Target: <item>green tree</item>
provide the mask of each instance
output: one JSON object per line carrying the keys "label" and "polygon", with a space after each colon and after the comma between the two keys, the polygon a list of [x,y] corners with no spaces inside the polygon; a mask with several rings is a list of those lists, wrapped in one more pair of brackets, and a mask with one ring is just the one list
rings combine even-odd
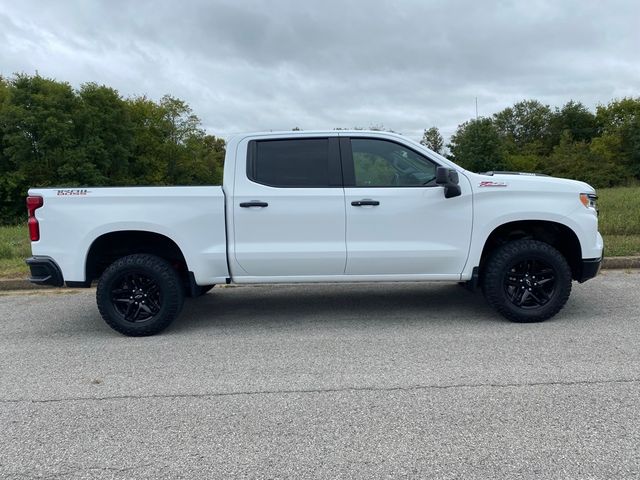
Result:
{"label": "green tree", "polygon": [[421,139],[420,143],[433,151],[437,153],[442,154],[444,149],[444,140],[437,127],[433,126],[427,130],[424,130],[423,138]]}
{"label": "green tree", "polygon": [[491,119],[487,118],[480,118],[471,120],[460,125],[452,136],[449,148],[453,159],[463,167],[476,172],[495,170],[503,170],[505,166],[505,155],[504,146],[498,132]]}
{"label": "green tree", "polygon": [[18,75],[10,79],[0,78],[0,222],[11,222],[24,217],[24,200],[28,187],[68,186],[149,185],[192,185],[220,183],[225,152],[225,141],[204,132],[198,118],[184,101],[166,95],[158,103],[143,97],[123,99],[115,89],[89,82],[75,91],[69,84],[38,76]]}
{"label": "green tree", "polygon": [[194,171],[193,167],[197,160],[192,154],[195,148],[205,135],[200,126],[200,121],[186,102],[165,94],[159,103],[162,114],[162,122],[164,138],[163,147],[163,156],[167,166],[166,179],[169,184],[192,184],[198,176],[198,172]]}
{"label": "green tree", "polygon": [[27,181],[23,174],[17,171],[17,166],[14,160],[6,153],[5,144],[5,136],[10,129],[11,125],[3,118],[3,114],[9,106],[10,98],[10,84],[7,80],[0,76],[0,223],[14,222],[17,217],[17,213],[21,206],[19,203],[23,196],[23,192],[26,187]]}
{"label": "green tree", "polygon": [[520,172],[539,173],[543,171],[545,167],[545,159],[546,157],[538,155],[534,153],[507,153],[505,156],[505,168],[507,171]]}
{"label": "green tree", "polygon": [[611,145],[607,146],[596,140],[591,144],[585,141],[574,141],[570,133],[566,130],[562,136],[560,142],[554,149],[549,159],[548,171],[551,175],[584,181],[598,188],[612,186],[617,183],[622,171],[621,165],[616,163],[614,157],[607,154]]}
{"label": "green tree", "polygon": [[559,144],[561,137],[564,132],[568,132],[575,141],[584,141],[589,142],[597,133],[596,116],[581,103],[571,100],[564,105],[561,109],[556,108],[550,119],[550,134],[551,144],[554,146]]}
{"label": "green tree", "polygon": [[161,151],[164,139],[162,123],[162,111],[156,103],[145,97],[138,97],[126,100],[132,124],[132,144],[133,160],[129,168],[130,174],[135,183],[141,185],[165,185],[166,167]]}
{"label": "green tree", "polygon": [[493,115],[494,125],[508,150],[512,152],[546,154],[550,152],[550,142],[549,138],[550,128],[550,122],[552,114],[550,107],[542,104],[536,100],[524,100]]}
{"label": "green tree", "polygon": [[133,140],[133,125],[127,104],[114,89],[93,83],[83,84],[78,93],[81,104],[74,119],[79,143],[84,158],[89,160],[96,165],[102,178],[96,180],[103,185],[117,185],[130,184],[133,180],[129,174],[129,164],[132,158]]}
{"label": "green tree", "polygon": [[201,144],[202,148],[202,160],[206,167],[207,177],[202,179],[202,183],[218,185],[222,184],[222,180],[226,150],[226,144],[224,139],[210,135],[206,135],[202,140]]}
{"label": "green tree", "polygon": [[7,80],[3,77],[0,74],[0,107],[1,109],[4,104],[4,102],[8,99],[9,93],[9,84]]}
{"label": "green tree", "polygon": [[624,98],[620,100],[614,100],[607,105],[597,107],[596,114],[596,120],[602,136],[607,137],[614,136],[619,138],[619,146],[615,153],[618,157],[618,161],[625,166],[627,175],[630,178],[640,179],[640,97],[635,98]]}
{"label": "green tree", "polygon": [[[589,147],[591,152],[597,159],[600,179],[594,182],[593,186],[614,186],[628,183],[632,178],[625,163],[620,161],[620,155],[619,153],[622,149],[622,139],[619,135],[604,134],[594,138],[591,142]],[[576,172],[576,178],[580,178],[580,173]]]}
{"label": "green tree", "polygon": [[131,165],[131,175],[143,184],[154,185],[189,185],[219,183],[221,179],[222,162],[224,161],[225,146],[223,140],[206,134],[200,126],[200,121],[187,104],[180,100],[166,95],[158,104],[144,97],[139,97],[128,101],[133,127],[133,161]]}
{"label": "green tree", "polygon": [[44,186],[74,184],[87,184],[99,178],[96,167],[84,158],[75,133],[74,118],[79,107],[78,99],[70,85],[38,76],[17,75],[4,85],[2,95],[4,99],[0,111],[0,130],[2,134],[2,177],[0,181],[0,194],[3,198],[2,221],[6,222],[24,216],[24,199],[29,186]]}
{"label": "green tree", "polygon": [[[60,180],[58,172],[62,166],[79,156],[77,140],[74,129],[74,117],[79,107],[79,102],[70,85],[37,76],[30,77],[23,75],[18,75],[11,81],[8,100],[0,113],[0,121],[3,131],[3,150],[15,170],[19,170],[28,175],[30,179],[40,185],[51,185],[53,181]],[[70,178],[74,182],[77,178]]]}

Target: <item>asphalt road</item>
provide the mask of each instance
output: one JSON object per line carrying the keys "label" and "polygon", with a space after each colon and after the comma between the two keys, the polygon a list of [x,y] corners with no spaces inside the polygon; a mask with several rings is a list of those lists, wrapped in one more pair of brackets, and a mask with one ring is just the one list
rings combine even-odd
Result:
{"label": "asphalt road", "polygon": [[583,285],[576,285],[568,306],[555,318],[542,324],[514,325],[493,314],[481,297],[452,284],[387,284],[216,288],[204,297],[187,303],[180,319],[160,337],[127,338],[113,332],[99,319],[92,290],[69,294],[0,295],[0,478],[427,478],[640,478],[640,273],[609,271]]}

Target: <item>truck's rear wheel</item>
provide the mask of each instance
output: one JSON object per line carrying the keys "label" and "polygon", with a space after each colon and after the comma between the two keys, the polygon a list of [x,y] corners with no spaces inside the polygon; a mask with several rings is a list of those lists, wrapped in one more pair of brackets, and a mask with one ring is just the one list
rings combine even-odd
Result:
{"label": "truck's rear wheel", "polygon": [[566,260],[560,252],[547,243],[525,239],[510,242],[496,249],[486,263],[482,280],[484,294],[489,304],[510,320],[516,322],[536,322],[546,320],[560,311],[566,303],[571,291],[571,270]]}
{"label": "truck's rear wheel", "polygon": [[105,322],[115,330],[129,336],[144,336],[156,334],[165,329],[178,315],[182,307],[184,299],[183,287],[179,275],[166,260],[153,255],[143,254],[136,254],[120,258],[105,270],[98,283],[96,296],[99,310]]}

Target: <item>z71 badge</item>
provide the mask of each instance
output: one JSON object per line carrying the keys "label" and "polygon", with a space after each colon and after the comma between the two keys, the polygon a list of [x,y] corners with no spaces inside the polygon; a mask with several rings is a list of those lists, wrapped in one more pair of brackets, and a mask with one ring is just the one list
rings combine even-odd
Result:
{"label": "z71 badge", "polygon": [[487,181],[483,181],[479,183],[479,187],[507,187],[507,183],[505,182]]}
{"label": "z71 badge", "polygon": [[86,195],[90,193],[88,190],[84,189],[67,189],[65,190],[57,190],[57,195],[60,196],[71,196]]}

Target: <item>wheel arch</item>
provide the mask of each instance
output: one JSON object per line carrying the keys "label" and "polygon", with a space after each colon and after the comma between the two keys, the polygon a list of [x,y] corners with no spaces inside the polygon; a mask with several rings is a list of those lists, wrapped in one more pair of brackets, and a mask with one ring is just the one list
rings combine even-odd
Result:
{"label": "wheel arch", "polygon": [[547,243],[557,249],[565,258],[571,269],[573,279],[578,279],[582,272],[582,250],[578,235],[569,227],[561,223],[548,220],[517,220],[504,223],[494,228],[485,240],[480,258],[479,269],[481,277],[487,260],[496,248],[510,241],[529,238]]}
{"label": "wheel arch", "polygon": [[168,261],[178,272],[183,280],[189,282],[189,269],[184,254],[176,242],[168,236],[155,232],[143,230],[120,230],[105,233],[95,238],[88,249],[85,261],[85,280],[87,284],[93,280],[99,278],[106,268],[118,259],[128,255],[142,253],[155,255]]}

